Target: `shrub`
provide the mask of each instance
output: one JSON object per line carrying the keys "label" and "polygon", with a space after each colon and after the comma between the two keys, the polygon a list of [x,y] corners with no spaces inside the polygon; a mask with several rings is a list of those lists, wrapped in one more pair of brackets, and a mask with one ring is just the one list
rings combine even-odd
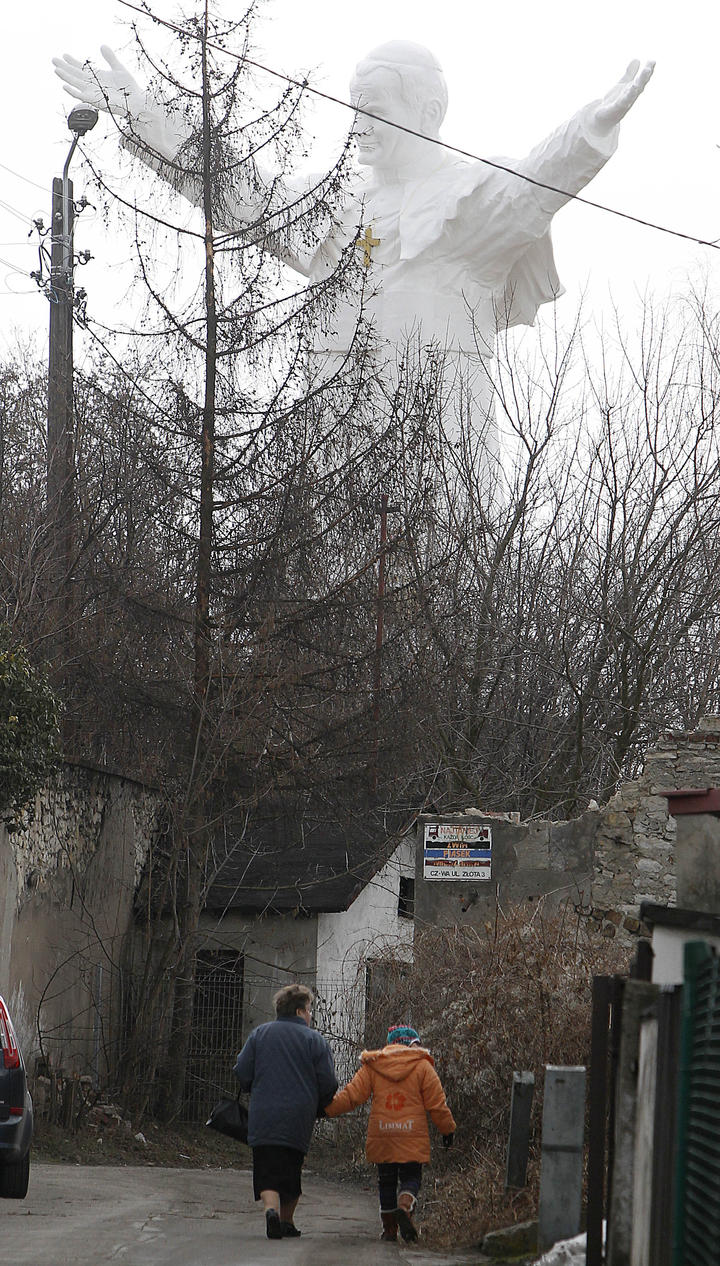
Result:
{"label": "shrub", "polygon": [[31,665],[25,649],[12,643],[11,632],[7,625],[0,624],[0,819],[12,823],[29,803],[56,764],[58,757],[58,728],[59,702],[46,677]]}

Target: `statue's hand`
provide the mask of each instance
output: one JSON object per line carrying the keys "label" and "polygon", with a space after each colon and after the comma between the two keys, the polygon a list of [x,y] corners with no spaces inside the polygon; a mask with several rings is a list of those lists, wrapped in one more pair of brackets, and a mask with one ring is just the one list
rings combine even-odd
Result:
{"label": "statue's hand", "polygon": [[635,60],[628,67],[620,81],[612,88],[595,108],[595,126],[597,131],[603,133],[610,132],[622,119],[640,95],[653,74],[655,62],[647,62],[641,69],[639,61]]}
{"label": "statue's hand", "polygon": [[94,69],[88,61],[83,63],[69,55],[53,59],[56,74],[64,81],[64,90],[76,99],[102,110],[131,117],[139,114],[145,103],[145,95],[126,67],[120,62],[111,48],[103,44],[101,52],[110,69]]}

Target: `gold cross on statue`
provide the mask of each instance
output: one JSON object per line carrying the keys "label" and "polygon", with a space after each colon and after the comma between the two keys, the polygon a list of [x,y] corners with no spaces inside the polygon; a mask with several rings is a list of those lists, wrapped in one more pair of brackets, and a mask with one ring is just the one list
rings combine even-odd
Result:
{"label": "gold cross on statue", "polygon": [[374,238],[372,234],[372,227],[368,226],[365,230],[364,235],[357,239],[356,245],[361,246],[364,252],[364,265],[367,269],[371,262],[371,255],[372,249],[380,244],[380,239]]}

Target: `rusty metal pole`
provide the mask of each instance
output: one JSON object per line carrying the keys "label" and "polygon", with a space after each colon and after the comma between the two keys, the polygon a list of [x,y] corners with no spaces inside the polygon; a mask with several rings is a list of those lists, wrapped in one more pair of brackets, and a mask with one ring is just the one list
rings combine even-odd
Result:
{"label": "rusty metal pole", "polygon": [[382,493],[380,505],[380,530],[378,584],[376,600],[376,638],[374,672],[373,733],[373,742],[370,785],[374,796],[377,791],[380,709],[380,698],[382,683],[382,660],[384,625],[385,573],[385,566],[387,539],[388,494]]}
{"label": "rusty metal pole", "polygon": [[[73,394],[73,260],[72,242],[74,211],[72,182],[68,178],[68,167],[77,142],[75,137],[62,177],[53,179],[52,202],[47,427],[46,522],[48,551],[47,601],[55,684],[64,691],[67,685],[70,661],[73,656],[72,572],[74,543],[75,453]],[[64,714],[63,731],[66,741],[70,736],[70,710]]]}

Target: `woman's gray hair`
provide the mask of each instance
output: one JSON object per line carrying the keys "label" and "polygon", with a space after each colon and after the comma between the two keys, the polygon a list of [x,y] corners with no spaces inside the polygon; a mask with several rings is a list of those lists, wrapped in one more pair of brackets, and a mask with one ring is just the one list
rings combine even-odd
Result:
{"label": "woman's gray hair", "polygon": [[276,1016],[294,1016],[297,1012],[309,1006],[313,1000],[313,993],[308,987],[297,983],[293,983],[282,988],[273,995],[273,1000]]}

